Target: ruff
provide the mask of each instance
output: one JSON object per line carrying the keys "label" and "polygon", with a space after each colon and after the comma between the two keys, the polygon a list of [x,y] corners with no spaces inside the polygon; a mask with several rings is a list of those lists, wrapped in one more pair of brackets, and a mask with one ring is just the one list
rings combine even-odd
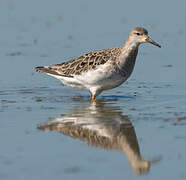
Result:
{"label": "ruff", "polygon": [[138,52],[138,48],[141,43],[147,43],[145,42],[151,43],[156,46],[161,47],[161,46],[150,38],[146,29],[139,27],[135,27],[130,33],[124,45],[119,47],[92,51],[83,55],[79,57],[63,63],[49,66],[36,67],[36,71],[39,72],[45,73],[58,79],[65,85],[77,88],[86,89],[91,92],[91,99],[95,101],[95,97],[99,95],[102,91],[114,88],[119,86],[129,78],[134,68],[135,63]]}

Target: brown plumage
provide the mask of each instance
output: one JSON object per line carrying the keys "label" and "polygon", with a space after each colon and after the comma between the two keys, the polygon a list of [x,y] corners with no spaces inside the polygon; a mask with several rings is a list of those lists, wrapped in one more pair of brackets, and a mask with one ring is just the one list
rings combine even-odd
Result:
{"label": "brown plumage", "polygon": [[117,47],[115,48],[111,48],[102,50],[98,50],[92,51],[83,55],[79,57],[63,63],[59,64],[52,65],[50,66],[46,66],[36,67],[36,71],[39,72],[47,73],[60,76],[68,77],[72,77],[75,75],[79,75],[83,72],[87,72],[88,70],[97,69],[95,68],[99,65],[105,64],[108,60],[116,60],[116,59],[121,52],[121,47]]}

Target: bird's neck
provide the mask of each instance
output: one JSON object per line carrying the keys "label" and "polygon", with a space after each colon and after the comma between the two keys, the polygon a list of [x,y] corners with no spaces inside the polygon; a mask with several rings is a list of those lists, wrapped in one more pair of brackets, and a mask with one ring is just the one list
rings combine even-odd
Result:
{"label": "bird's neck", "polygon": [[120,57],[118,63],[119,67],[125,72],[127,73],[127,77],[128,75],[129,77],[132,72],[135,64],[135,62],[137,55],[138,51],[139,43],[136,42],[129,39],[127,39],[125,43],[121,48],[121,52]]}
{"label": "bird's neck", "polygon": [[121,55],[125,56],[129,56],[133,54],[133,53],[138,51],[138,48],[140,43],[139,43],[133,39],[129,38],[128,38],[125,43],[122,47]]}

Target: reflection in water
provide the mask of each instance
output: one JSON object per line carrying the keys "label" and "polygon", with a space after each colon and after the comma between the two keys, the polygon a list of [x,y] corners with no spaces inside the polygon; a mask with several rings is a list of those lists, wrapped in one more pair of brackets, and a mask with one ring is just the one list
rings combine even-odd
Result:
{"label": "reflection in water", "polygon": [[54,130],[74,138],[77,138],[88,143],[93,146],[99,147],[112,150],[112,149],[121,151],[125,153],[132,168],[134,172],[139,175],[143,174],[148,173],[150,167],[153,162],[144,160],[141,156],[139,147],[138,142],[134,128],[131,123],[128,116],[123,115],[119,107],[113,106],[110,104],[106,104],[102,101],[92,102],[88,107],[79,107],[72,110],[69,114],[63,115],[61,117],[55,118],[50,119],[48,123],[38,126],[39,129],[52,131]]}

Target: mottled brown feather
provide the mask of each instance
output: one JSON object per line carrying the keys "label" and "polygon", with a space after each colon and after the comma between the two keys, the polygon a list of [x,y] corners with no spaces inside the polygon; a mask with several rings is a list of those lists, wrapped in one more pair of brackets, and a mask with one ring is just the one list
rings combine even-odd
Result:
{"label": "mottled brown feather", "polygon": [[83,55],[79,57],[63,63],[49,66],[40,67],[36,67],[36,71],[46,73],[62,76],[68,77],[72,77],[75,75],[79,75],[84,72],[86,72],[89,70],[95,69],[100,65],[104,64],[108,61],[113,61],[120,55],[121,51],[121,47],[115,47],[117,48],[112,48],[101,50],[92,51]]}

